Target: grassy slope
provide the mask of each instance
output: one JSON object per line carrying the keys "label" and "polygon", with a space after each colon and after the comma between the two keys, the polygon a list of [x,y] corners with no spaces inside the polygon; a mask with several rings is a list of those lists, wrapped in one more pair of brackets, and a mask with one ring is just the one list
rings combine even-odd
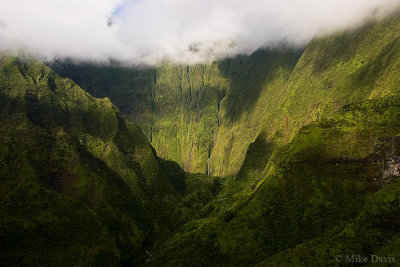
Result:
{"label": "grassy slope", "polygon": [[73,264],[84,265],[109,265],[123,263],[139,263],[146,260],[147,254],[144,249],[151,245],[155,237],[159,239],[168,234],[178,222],[169,216],[179,200],[184,189],[184,173],[172,164],[158,159],[154,151],[139,128],[126,120],[108,98],[96,99],[67,79],[61,79],[47,67],[29,59],[23,60],[1,55],[0,60],[0,193],[0,227],[1,245],[0,262],[5,265],[57,265],[69,266]]}
{"label": "grassy slope", "polygon": [[310,43],[296,66],[290,80],[289,98],[284,108],[287,117],[288,127],[298,128],[312,121],[329,116],[341,107],[346,104],[379,97],[388,92],[399,92],[398,84],[400,77],[398,67],[400,59],[399,42],[400,16],[398,15],[379,23],[371,22],[360,28],[342,33],[338,33],[327,37],[316,39]]}

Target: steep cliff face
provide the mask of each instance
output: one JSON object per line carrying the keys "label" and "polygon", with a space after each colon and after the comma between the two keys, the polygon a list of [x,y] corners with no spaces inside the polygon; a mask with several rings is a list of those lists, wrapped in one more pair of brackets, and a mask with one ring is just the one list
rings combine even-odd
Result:
{"label": "steep cliff face", "polygon": [[150,134],[151,142],[160,156],[176,161],[188,172],[207,172],[207,161],[213,149],[213,143],[218,131],[218,107],[223,98],[226,91],[226,81],[218,75],[218,64],[213,65],[188,67],[189,66],[164,66],[157,68],[157,79],[155,86],[153,117],[153,122]]}
{"label": "steep cliff face", "polygon": [[304,51],[294,51],[290,49],[260,50],[249,56],[240,56],[211,64],[192,66],[177,66],[166,63],[154,69],[149,69],[96,66],[92,64],[77,65],[66,62],[59,62],[51,64],[62,76],[70,77],[88,91],[98,97],[110,97],[126,116],[138,123],[160,157],[177,162],[187,171],[223,176],[235,175],[239,170],[244,160],[247,148],[260,134],[265,134],[268,143],[287,144],[301,127],[309,123],[329,116],[346,104],[378,97],[389,91],[397,91],[398,78],[398,49],[399,15],[378,23],[372,21],[361,28],[313,40]]}
{"label": "steep cliff face", "polygon": [[134,69],[97,66],[90,64],[77,65],[70,62],[57,62],[50,64],[60,75],[71,78],[89,92],[99,97],[110,97],[126,116],[134,120],[142,129],[160,157],[178,162],[187,172],[200,172],[212,175],[233,175],[240,169],[247,147],[255,138],[260,126],[260,120],[265,116],[273,116],[277,106],[282,104],[286,91],[284,85],[293,69],[301,52],[283,49],[271,51],[259,51],[248,57],[242,56],[206,65],[188,66],[178,66],[165,64],[155,69]]}
{"label": "steep cliff face", "polygon": [[221,120],[221,101],[225,97],[229,81],[219,74],[219,68],[217,63],[208,65],[194,66],[177,66],[165,65],[152,69],[133,69],[118,67],[111,67],[97,66],[90,64],[83,64],[77,65],[70,62],[56,62],[51,65],[61,76],[70,77],[88,91],[96,96],[102,97],[109,96],[127,117],[138,123],[150,142],[155,148],[160,157],[177,162],[187,171],[207,173],[208,160],[212,151]]}

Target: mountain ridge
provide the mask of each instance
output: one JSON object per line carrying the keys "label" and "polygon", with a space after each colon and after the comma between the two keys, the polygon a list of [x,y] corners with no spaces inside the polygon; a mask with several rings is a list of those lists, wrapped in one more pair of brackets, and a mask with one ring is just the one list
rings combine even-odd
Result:
{"label": "mountain ridge", "polygon": [[[260,50],[249,56],[241,56],[204,66],[161,66],[155,70],[141,70],[85,65],[74,66],[60,62],[54,63],[55,73],[39,62],[0,56],[0,143],[0,235],[2,239],[0,260],[11,265],[25,264],[32,265],[72,265],[227,266],[327,265],[339,266],[336,255],[367,255],[398,256],[399,228],[400,124],[399,71],[400,61],[400,14],[384,20],[371,22],[358,29],[314,39],[304,51]],[[110,99],[96,99],[69,80],[56,75],[74,77],[87,91],[108,94]],[[143,131],[135,124],[127,120],[122,113],[141,124]],[[49,255],[57,255],[49,262],[45,262]]]}

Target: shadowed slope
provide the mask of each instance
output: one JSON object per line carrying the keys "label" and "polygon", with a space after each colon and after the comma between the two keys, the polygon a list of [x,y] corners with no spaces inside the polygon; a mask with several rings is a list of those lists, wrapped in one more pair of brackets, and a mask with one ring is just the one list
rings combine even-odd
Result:
{"label": "shadowed slope", "polygon": [[162,170],[171,164],[160,161],[139,128],[125,119],[109,99],[98,99],[94,98],[67,79],[61,79],[47,67],[30,59],[22,60],[1,55],[0,60],[0,147],[0,224],[1,248],[0,261],[9,265],[110,265],[122,263],[140,263],[147,259],[145,248],[153,242],[155,236],[164,236],[176,223],[169,219],[172,207],[181,197],[183,174],[172,168]]}

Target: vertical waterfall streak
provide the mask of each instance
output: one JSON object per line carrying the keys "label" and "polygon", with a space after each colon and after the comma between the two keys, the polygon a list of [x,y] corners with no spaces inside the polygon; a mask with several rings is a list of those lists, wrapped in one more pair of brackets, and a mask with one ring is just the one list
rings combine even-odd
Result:
{"label": "vertical waterfall streak", "polygon": [[151,70],[149,70],[149,77],[150,91],[150,95],[153,99],[154,98],[153,93],[153,84],[154,80],[152,80],[151,75],[151,73],[152,75]]}
{"label": "vertical waterfall streak", "polygon": [[209,177],[210,173],[210,158],[208,158],[207,161],[207,174]]}
{"label": "vertical waterfall streak", "polygon": [[[153,87],[155,88],[156,84],[156,79],[154,79],[154,76],[157,75],[153,73],[153,80],[152,77],[152,72],[150,69],[149,71],[149,79],[150,91],[150,95],[152,99],[151,113],[150,130],[150,143],[152,143],[153,139],[153,129],[155,118],[154,119],[155,113],[155,89],[153,94]],[[155,72],[157,71],[155,70],[153,71]]]}
{"label": "vertical waterfall streak", "polygon": [[218,128],[221,124],[221,100],[219,100],[218,103]]}
{"label": "vertical waterfall streak", "polygon": [[213,145],[212,141],[211,143],[208,151],[207,166],[207,174],[209,177],[210,173],[210,162],[211,154]]}
{"label": "vertical waterfall streak", "polygon": [[187,75],[189,86],[189,105],[192,101],[192,85],[190,77],[189,67],[188,65],[186,69]]}
{"label": "vertical waterfall streak", "polygon": [[189,164],[188,168],[189,168],[188,170],[190,173],[191,169],[192,159],[193,155],[195,142],[195,137],[196,139],[195,133],[194,133],[192,141],[191,150],[189,156]]}
{"label": "vertical waterfall streak", "polygon": [[179,70],[177,67],[176,70],[177,68],[177,72],[179,83],[179,88],[181,94],[183,91],[182,83],[183,77],[182,70]]}
{"label": "vertical waterfall streak", "polygon": [[190,150],[188,154],[189,146],[189,142],[191,141],[190,134],[191,116],[190,112],[190,108],[189,107],[187,117],[188,115],[188,121],[186,131],[186,137],[185,154],[185,169],[186,171],[190,171],[189,167],[190,165],[190,158],[191,152]]}
{"label": "vertical waterfall streak", "polygon": [[153,139],[153,124],[151,124],[150,129],[150,143],[152,143]]}
{"label": "vertical waterfall streak", "polygon": [[153,96],[154,94],[154,99],[156,98],[156,94],[157,80],[157,71],[155,68],[153,75],[154,89],[154,91]]}

